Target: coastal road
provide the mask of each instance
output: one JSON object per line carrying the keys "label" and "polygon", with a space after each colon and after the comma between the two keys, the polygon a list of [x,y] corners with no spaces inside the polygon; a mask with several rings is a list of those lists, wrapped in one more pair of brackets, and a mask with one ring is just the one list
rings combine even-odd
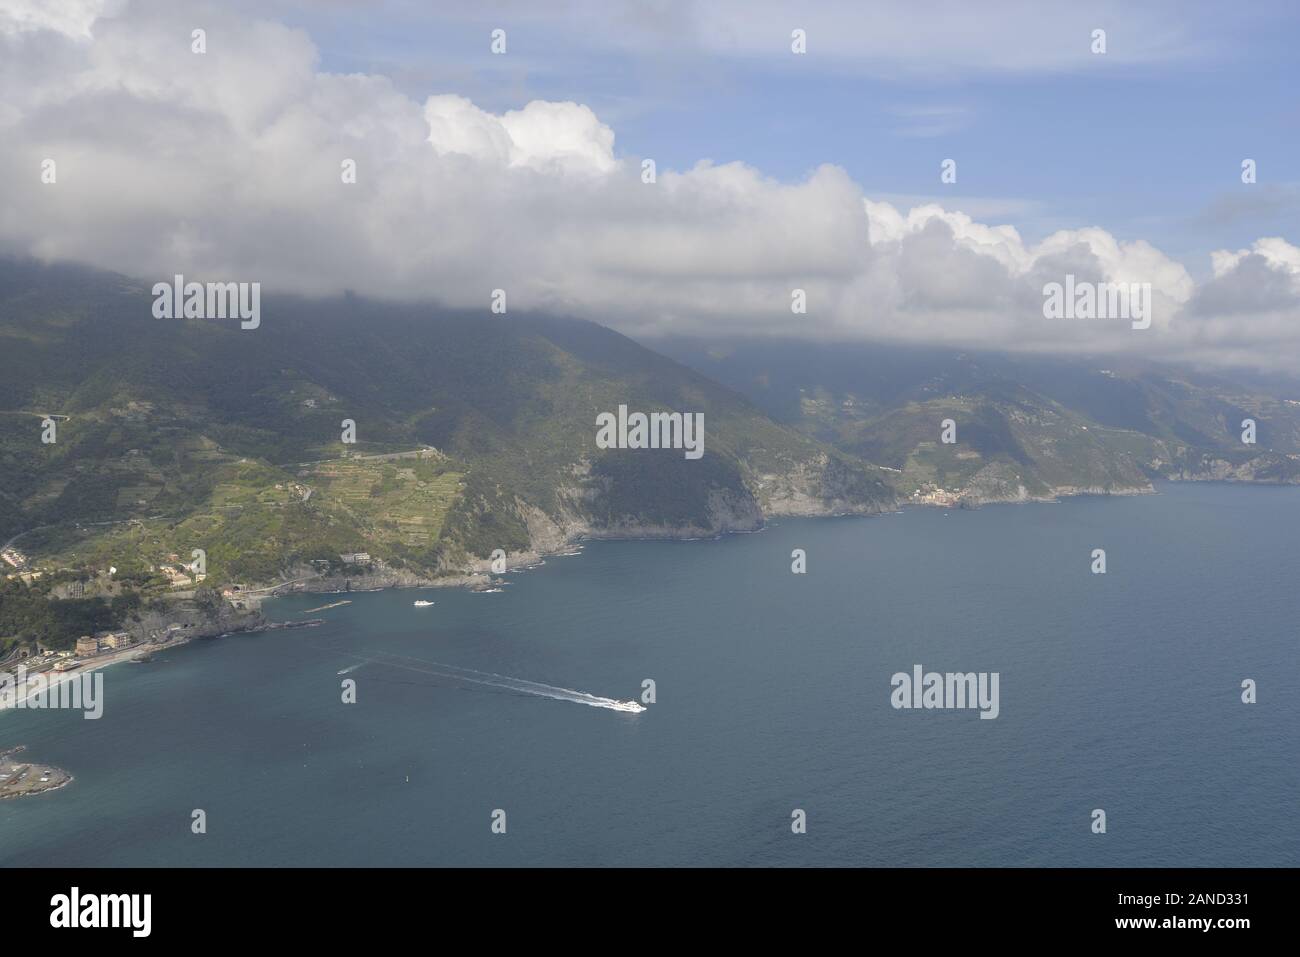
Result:
{"label": "coastal road", "polygon": [[248,590],[243,594],[255,594],[261,592],[274,590],[288,585],[320,578],[325,576],[321,574],[316,574],[292,580],[281,582],[271,586],[265,586],[261,588]]}

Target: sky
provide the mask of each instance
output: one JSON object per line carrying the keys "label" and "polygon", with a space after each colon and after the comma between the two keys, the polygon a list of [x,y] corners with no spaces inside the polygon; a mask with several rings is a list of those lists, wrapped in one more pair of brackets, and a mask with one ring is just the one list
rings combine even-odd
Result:
{"label": "sky", "polygon": [[[387,17],[359,16],[348,3],[292,6],[285,18],[311,31],[327,69],[389,74],[412,97],[444,85],[497,113],[535,99],[584,102],[616,130],[620,151],[684,168],[703,158],[747,162],[784,181],[796,181],[823,162],[837,163],[876,198],[941,201],[973,213],[1002,215],[1033,240],[1058,229],[1100,224],[1128,238],[1145,238],[1209,271],[1209,250],[1252,242],[1261,228],[1294,230],[1300,219],[1300,101],[1295,97],[1300,10],[1294,3],[1178,4],[994,3],[725,4],[711,4],[759,22],[743,38],[727,39],[728,15],[696,19],[689,4],[652,3],[654,20],[609,17],[595,36],[579,4],[485,4],[486,12],[451,20],[433,4],[389,4]],[[479,56],[484,35],[505,25],[520,59]],[[1248,155],[1266,170],[1253,196],[1241,190],[1239,163]],[[811,29],[810,53],[801,60],[787,54],[789,24]],[[939,189],[939,162],[958,159],[959,183]],[[1107,55],[1090,53],[1091,30],[1107,27]],[[512,11],[548,11],[516,20]]]}
{"label": "sky", "polygon": [[[489,3],[130,0],[0,0],[0,171],[13,197],[0,212],[0,251],[111,268],[150,280],[184,271],[198,278],[260,281],[274,291],[421,298],[472,309],[503,288],[513,310],[542,309],[591,318],[648,341],[663,334],[893,340],[1054,352],[1127,352],[1201,363],[1300,371],[1300,73],[1294,53],[1300,10],[1294,3],[829,3],[713,2]],[[1142,331],[1111,321],[1052,322],[1043,316],[1044,285],[1070,274],[1094,282],[1151,283],[1153,324]],[[357,182],[340,182],[342,160],[356,161]],[[791,312],[792,290],[806,292],[807,313]],[[205,29],[206,52],[193,52],[192,29]],[[1255,160],[1256,182],[1242,183],[1243,160]],[[956,182],[941,182],[943,161],[955,160]],[[804,30],[806,53],[792,51],[792,30]],[[57,183],[39,178],[48,159],[57,163]],[[655,182],[643,182],[643,160],[655,160]],[[491,51],[496,29],[505,31],[505,53]]]}

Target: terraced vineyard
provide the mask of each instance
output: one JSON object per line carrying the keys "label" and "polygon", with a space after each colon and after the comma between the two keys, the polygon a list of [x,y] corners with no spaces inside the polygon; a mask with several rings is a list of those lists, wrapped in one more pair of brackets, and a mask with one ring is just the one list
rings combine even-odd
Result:
{"label": "terraced vineyard", "polygon": [[447,459],[435,452],[426,452],[419,457],[377,460],[354,457],[318,464],[299,473],[300,480],[311,485],[327,506],[336,506],[383,539],[392,539],[410,548],[425,549],[437,543],[447,514],[463,487],[464,473],[451,470]]}

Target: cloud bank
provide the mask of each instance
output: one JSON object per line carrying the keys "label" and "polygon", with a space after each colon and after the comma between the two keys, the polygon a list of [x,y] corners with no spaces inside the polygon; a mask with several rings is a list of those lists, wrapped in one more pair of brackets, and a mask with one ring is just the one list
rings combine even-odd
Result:
{"label": "cloud bank", "polygon": [[[505,289],[510,310],[546,310],[588,317],[633,335],[778,336],[902,341],[1054,352],[1112,352],[1289,370],[1300,369],[1300,249],[1278,236],[1214,254],[1212,277],[1196,285],[1185,267],[1143,240],[1120,240],[1098,226],[1060,231],[1031,246],[1011,226],[982,224],[960,211],[929,204],[906,210],[872,198],[837,165],[821,165],[799,182],[777,182],[743,162],[658,170],[647,183],[642,160],[616,152],[614,131],[583,103],[538,101],[496,115],[444,90],[414,100],[383,76],[321,72],[317,48],[304,32],[216,7],[146,2],[0,0],[0,174],[9,188],[0,213],[0,250],[52,260],[78,261],[156,282],[179,272],[193,279],[261,281],[265,291],[327,295],[347,290],[388,298],[425,298],[456,307],[487,309],[493,289]],[[1083,282],[1150,283],[1154,308],[1150,330],[1108,320],[1048,320],[1043,317],[1043,286],[1070,274]],[[195,28],[206,31],[206,53],[191,51]],[[806,294],[806,314],[791,311],[794,290]],[[355,164],[355,182],[345,182],[347,161]],[[41,178],[52,159],[55,182]]]}

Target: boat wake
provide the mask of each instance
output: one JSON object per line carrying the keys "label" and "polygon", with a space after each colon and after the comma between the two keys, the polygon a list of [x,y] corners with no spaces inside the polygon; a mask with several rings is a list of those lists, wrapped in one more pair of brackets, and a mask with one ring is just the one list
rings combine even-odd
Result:
{"label": "boat wake", "polygon": [[361,659],[361,664],[381,665],[439,677],[509,690],[521,693],[629,713],[640,713],[647,709],[635,700],[621,700],[513,677],[384,652],[377,652],[367,656],[351,655]]}

